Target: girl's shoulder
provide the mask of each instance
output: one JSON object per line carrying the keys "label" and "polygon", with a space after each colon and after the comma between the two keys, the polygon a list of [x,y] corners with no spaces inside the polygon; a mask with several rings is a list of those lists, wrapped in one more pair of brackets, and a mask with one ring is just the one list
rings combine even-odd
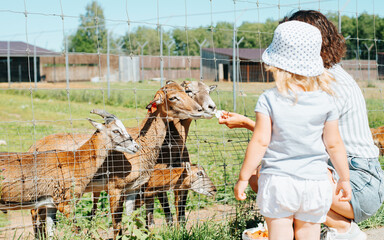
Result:
{"label": "girl's shoulder", "polygon": [[264,92],[259,96],[259,100],[269,101],[277,98],[281,97],[279,91],[278,92],[277,87],[275,87],[270,89],[264,90]]}
{"label": "girl's shoulder", "polygon": [[265,90],[264,91],[261,95],[262,96],[269,97],[281,95],[280,94],[277,88],[277,87],[275,87]]}

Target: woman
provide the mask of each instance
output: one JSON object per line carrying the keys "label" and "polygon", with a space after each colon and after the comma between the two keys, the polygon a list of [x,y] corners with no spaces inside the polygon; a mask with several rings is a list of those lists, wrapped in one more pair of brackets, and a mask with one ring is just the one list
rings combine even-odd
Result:
{"label": "woman", "polygon": [[[338,63],[340,62],[345,53],[346,48],[344,38],[338,33],[336,27],[324,15],[319,12],[311,10],[307,11],[302,10],[296,12],[290,18],[286,17],[282,22],[294,20],[302,21],[310,24],[316,27],[321,31],[323,43],[322,42],[321,56],[323,59],[324,65],[335,78],[336,82],[332,87],[336,95],[336,105],[339,112],[339,129],[347,151],[350,173],[350,178],[352,189],[352,198],[350,202],[344,202],[338,201],[339,197],[334,193],[331,209],[328,213],[325,224],[329,227],[323,235],[323,239],[366,239],[366,234],[360,230],[356,223],[364,220],[375,214],[384,200],[384,173],[381,168],[378,159],[379,152],[373,141],[369,126],[365,102],[364,98],[360,89],[357,84],[349,74],[344,71]],[[230,128],[246,128],[253,131],[255,122],[245,117],[235,113],[224,114],[219,120],[219,124],[225,124]],[[338,177],[334,170],[332,163],[329,166],[329,179],[335,190]],[[257,192],[258,188],[257,183],[258,175],[256,171],[249,181],[252,189]]]}

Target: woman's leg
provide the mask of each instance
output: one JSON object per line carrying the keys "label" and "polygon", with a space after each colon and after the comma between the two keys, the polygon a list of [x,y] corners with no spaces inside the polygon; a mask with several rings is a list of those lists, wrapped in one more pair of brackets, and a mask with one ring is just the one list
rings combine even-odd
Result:
{"label": "woman's leg", "polygon": [[293,238],[293,226],[292,228],[293,220],[293,216],[288,216],[290,217],[282,218],[269,218],[265,217],[266,223],[267,221],[269,240],[292,240]]}
{"label": "woman's leg", "polygon": [[294,221],[294,226],[295,240],[319,240],[320,238],[320,223],[314,223],[306,222],[296,219]]}

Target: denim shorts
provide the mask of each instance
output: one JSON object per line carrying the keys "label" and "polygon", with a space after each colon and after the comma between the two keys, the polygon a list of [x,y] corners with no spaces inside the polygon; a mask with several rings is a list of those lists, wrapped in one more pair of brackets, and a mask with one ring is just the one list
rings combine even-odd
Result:
{"label": "denim shorts", "polygon": [[[360,222],[370,217],[375,214],[382,204],[384,200],[384,173],[377,158],[364,158],[348,156],[349,167],[350,171],[350,179],[352,190],[352,198],[350,202],[353,208],[354,214],[354,222]],[[333,167],[331,161],[329,161],[329,169],[332,171],[334,180],[338,181],[339,177]]]}

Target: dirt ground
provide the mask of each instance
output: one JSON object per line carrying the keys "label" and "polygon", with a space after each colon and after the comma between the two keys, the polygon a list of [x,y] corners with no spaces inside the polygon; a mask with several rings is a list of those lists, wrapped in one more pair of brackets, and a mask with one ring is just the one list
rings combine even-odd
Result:
{"label": "dirt ground", "polygon": [[366,234],[367,232],[368,238],[367,240],[384,240],[384,227],[380,227],[382,228],[372,229],[365,230]]}
{"label": "dirt ground", "polygon": [[[28,211],[12,211],[8,213],[8,221],[11,223],[6,227],[5,231],[0,232],[0,240],[7,240],[12,239],[16,236],[23,234],[23,238],[19,238],[27,240],[33,239],[33,231],[32,226],[31,217]],[[222,221],[228,213],[233,212],[234,208],[228,205],[216,205],[205,209],[201,209],[189,212],[187,216],[189,220],[189,224],[195,224],[196,222],[203,221],[213,220]],[[384,240],[384,227],[380,228],[363,230],[368,234],[368,240]],[[165,223],[164,219],[160,218],[155,218],[155,224],[159,226]]]}
{"label": "dirt ground", "polygon": [[[9,223],[0,233],[0,240],[18,239],[18,238],[22,233],[23,237],[19,239],[28,240],[33,240],[33,231],[31,217],[29,211],[25,210],[20,210],[16,211],[9,211],[7,217]],[[199,222],[217,220],[218,222],[223,221],[226,215],[234,212],[234,207],[227,205],[215,205],[208,208],[191,211],[186,213],[188,221],[188,225],[190,226]],[[164,218],[155,218],[155,226],[161,226],[167,223]],[[112,233],[112,228],[110,232]]]}

